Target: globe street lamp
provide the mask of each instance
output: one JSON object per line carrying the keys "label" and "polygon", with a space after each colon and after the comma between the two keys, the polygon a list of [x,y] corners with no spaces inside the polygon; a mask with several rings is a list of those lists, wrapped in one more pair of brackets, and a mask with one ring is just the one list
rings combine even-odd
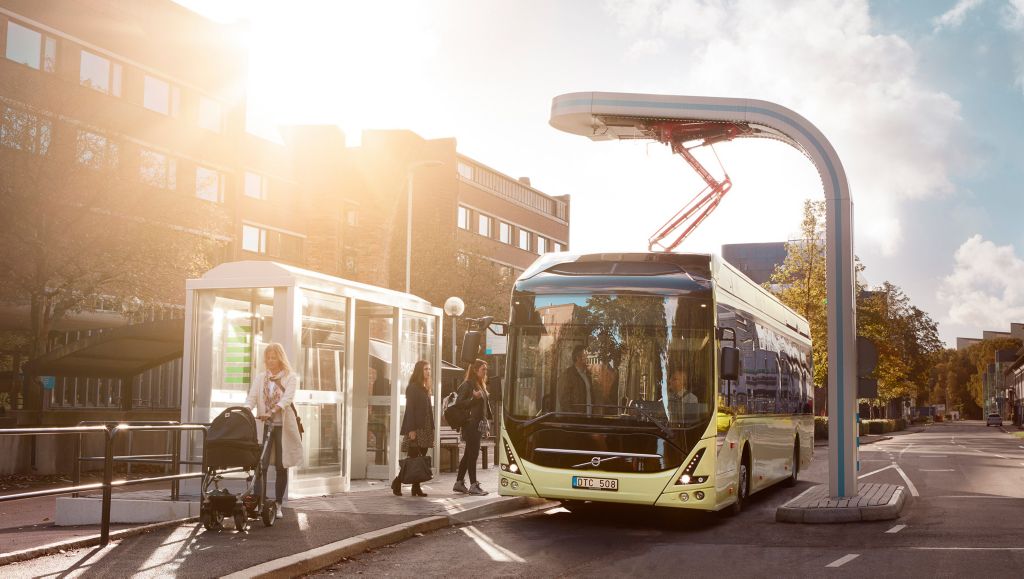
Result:
{"label": "globe street lamp", "polygon": [[405,273],[405,293],[411,293],[411,250],[412,242],[413,200],[414,178],[415,170],[426,167],[435,167],[443,164],[439,161],[433,160],[425,160],[411,163],[406,167],[407,177],[407,207]]}
{"label": "globe street lamp", "polygon": [[451,338],[452,350],[451,363],[455,366],[456,356],[456,318],[462,315],[465,310],[465,305],[462,299],[454,296],[449,298],[445,301],[444,308],[444,312],[452,319],[452,333]]}

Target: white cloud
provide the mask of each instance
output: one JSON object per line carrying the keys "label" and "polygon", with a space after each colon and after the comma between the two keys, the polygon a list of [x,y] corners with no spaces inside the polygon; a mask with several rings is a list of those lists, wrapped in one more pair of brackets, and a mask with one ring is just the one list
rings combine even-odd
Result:
{"label": "white cloud", "polygon": [[959,27],[964,21],[967,14],[972,10],[981,4],[983,0],[959,0],[954,7],[941,15],[933,19],[934,29],[937,32],[943,29],[953,29]]}
{"label": "white cloud", "polygon": [[999,246],[979,235],[974,235],[966,240],[955,252],[953,272],[943,279],[937,292],[937,298],[948,307],[947,321],[980,329],[1001,327],[1012,321],[1024,319],[1024,285],[1020,284],[1024,277],[1024,259],[1017,256],[1012,245]]}
{"label": "white cloud", "polygon": [[[738,0],[722,3],[699,0],[664,0],[660,2],[606,3],[611,15],[621,18],[623,36],[665,40],[664,76],[672,81],[658,86],[658,92],[762,98],[788,106],[814,122],[832,142],[844,163],[859,216],[856,221],[859,240],[891,255],[899,250],[902,232],[900,210],[904,202],[953,192],[952,174],[968,165],[970,157],[959,103],[949,95],[928,86],[919,75],[914,50],[901,36],[874,33],[867,0],[790,2],[783,0]],[[794,195],[784,179],[775,178],[776,183],[759,182],[759,194],[770,196]],[[794,173],[796,164],[776,167],[775,175]],[[818,196],[818,191],[802,192],[803,197]],[[722,155],[731,144],[718,148]]]}
{"label": "white cloud", "polygon": [[1024,30],[1024,0],[1008,0],[1004,12],[1005,19],[1007,27],[1014,30]]}
{"label": "white cloud", "polygon": [[634,42],[628,49],[628,55],[632,57],[639,58],[661,54],[665,49],[665,42],[659,39],[641,39]]}

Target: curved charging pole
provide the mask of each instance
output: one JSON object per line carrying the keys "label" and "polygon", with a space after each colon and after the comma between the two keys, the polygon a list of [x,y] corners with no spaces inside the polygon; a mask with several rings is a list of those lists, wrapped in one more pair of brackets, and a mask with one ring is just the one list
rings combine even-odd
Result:
{"label": "curved charging pole", "polygon": [[853,206],[844,169],[832,145],[814,125],[792,110],[770,102],[750,99],[587,92],[561,95],[553,99],[550,124],[563,131],[599,140],[654,138],[650,131],[651,124],[665,121],[743,123],[753,130],[735,138],[770,138],[786,142],[806,155],[816,167],[822,180],[826,203],[827,302],[829,369],[829,491],[835,497],[857,496],[856,354],[855,295],[852,235]]}

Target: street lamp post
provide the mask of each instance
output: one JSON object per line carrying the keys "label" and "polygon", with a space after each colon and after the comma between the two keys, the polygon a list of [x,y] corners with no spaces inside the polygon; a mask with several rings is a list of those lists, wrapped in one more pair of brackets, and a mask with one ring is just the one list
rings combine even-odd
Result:
{"label": "street lamp post", "polygon": [[411,293],[411,257],[412,237],[414,174],[417,169],[425,167],[432,167],[441,165],[441,162],[434,160],[425,160],[411,163],[407,167],[407,208],[406,231],[405,274],[405,293]]}
{"label": "street lamp post", "polygon": [[452,354],[451,359],[451,364],[456,365],[456,318],[464,313],[465,307],[463,300],[454,296],[448,298],[445,302],[444,307],[444,311],[450,317],[452,322],[451,347]]}

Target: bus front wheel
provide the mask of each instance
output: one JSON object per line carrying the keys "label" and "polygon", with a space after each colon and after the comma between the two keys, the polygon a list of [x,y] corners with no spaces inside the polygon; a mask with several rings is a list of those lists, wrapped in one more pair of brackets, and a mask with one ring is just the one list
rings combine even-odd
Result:
{"label": "bus front wheel", "polygon": [[728,515],[736,515],[742,512],[744,505],[749,493],[749,485],[750,477],[749,466],[750,462],[749,457],[749,453],[745,451],[738,469],[737,477],[736,500],[728,509]]}

